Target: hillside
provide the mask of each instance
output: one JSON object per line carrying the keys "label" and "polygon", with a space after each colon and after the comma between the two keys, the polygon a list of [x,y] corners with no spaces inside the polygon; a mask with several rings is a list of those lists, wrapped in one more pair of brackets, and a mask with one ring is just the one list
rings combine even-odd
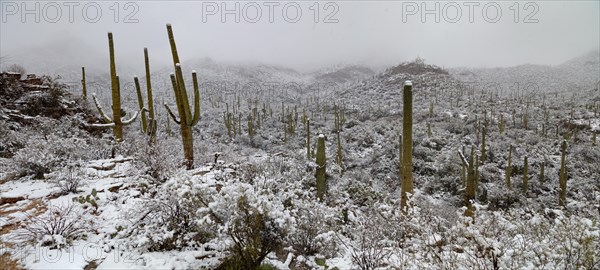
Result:
{"label": "hillside", "polygon": [[[1,149],[10,149],[0,154],[0,227],[1,261],[23,268],[130,269],[405,269],[596,269],[600,264],[600,148],[595,137],[600,131],[598,79],[591,74],[599,68],[593,54],[553,67],[529,65],[496,69],[446,69],[418,60],[399,64],[376,74],[366,67],[349,66],[308,74],[277,66],[219,63],[206,58],[182,63],[190,104],[190,124],[195,111],[191,70],[196,70],[200,86],[199,118],[193,129],[193,167],[186,170],[180,127],[165,111],[164,102],[179,116],[168,68],[152,71],[157,130],[155,139],[142,132],[140,119],[124,127],[123,142],[115,142],[112,127],[84,112],[97,113],[91,100],[80,100],[81,114],[30,114],[32,123],[22,123],[10,117],[0,117]],[[412,170],[415,189],[409,200],[410,208],[401,209],[400,148],[409,146],[399,143],[405,116],[402,90],[407,80],[412,81]],[[124,119],[128,119],[138,108],[134,87],[122,82]],[[109,78],[97,83],[100,105],[110,109]],[[19,99],[2,90],[2,116],[10,115],[8,103]],[[80,90],[73,84],[64,102],[76,102]],[[540,89],[504,87],[521,82],[534,82]],[[18,88],[20,83],[2,78],[2,87]],[[502,82],[502,89],[481,87],[487,82]],[[36,254],[65,253],[53,258],[36,259]],[[145,80],[142,75],[142,98],[147,103]],[[566,176],[566,189],[560,185],[559,176]],[[563,143],[566,147],[563,170],[561,164]]]}

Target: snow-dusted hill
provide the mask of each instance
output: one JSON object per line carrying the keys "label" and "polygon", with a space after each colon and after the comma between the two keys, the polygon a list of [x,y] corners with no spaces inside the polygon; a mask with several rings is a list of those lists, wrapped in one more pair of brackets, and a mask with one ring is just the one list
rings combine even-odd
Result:
{"label": "snow-dusted hill", "polygon": [[[307,74],[280,67],[255,64],[223,63],[202,59],[182,63],[191,98],[191,70],[196,70],[202,85],[200,122],[193,128],[195,163],[193,170],[182,169],[183,152],[179,127],[164,113],[162,103],[175,104],[168,74],[172,68],[155,68],[152,77],[158,124],[156,144],[150,144],[138,121],[125,128],[124,142],[113,143],[111,130],[90,130],[95,108],[57,118],[46,117],[33,110],[21,111],[14,105],[18,97],[11,97],[0,110],[0,262],[23,268],[123,269],[190,268],[219,269],[564,269],[597,269],[600,265],[600,150],[595,136],[600,130],[600,102],[593,72],[598,69],[593,53],[555,67],[528,65],[511,68],[446,70],[419,61],[402,63],[375,74],[366,67],[344,66]],[[413,207],[406,214],[400,210],[399,143],[403,117],[402,86],[407,79],[413,82]],[[476,159],[475,218],[465,217],[466,168],[462,165],[458,152],[468,154],[472,148]],[[327,192],[323,201],[316,199],[317,134],[325,134]],[[567,142],[565,161],[567,181],[566,205],[559,205],[562,140]],[[127,112],[137,109],[137,98],[130,87],[123,83],[123,99]],[[94,104],[75,101],[80,90],[73,86],[63,102],[84,107]],[[106,81],[96,84],[103,106],[110,107]],[[516,82],[535,82],[541,89],[507,87]],[[503,82],[501,89],[486,87],[486,82]],[[16,87],[3,79],[1,87]],[[569,91],[548,90],[569,86]],[[507,185],[507,167],[512,172]],[[143,82],[143,70],[136,70]],[[58,223],[59,230],[47,230]]]}

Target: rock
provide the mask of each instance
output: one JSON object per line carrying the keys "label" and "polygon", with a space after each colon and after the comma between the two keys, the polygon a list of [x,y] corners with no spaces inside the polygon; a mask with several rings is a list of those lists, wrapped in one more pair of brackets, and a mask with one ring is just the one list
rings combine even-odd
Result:
{"label": "rock", "polygon": [[12,204],[18,202],[22,200],[25,200],[25,197],[21,196],[16,196],[18,197],[4,197],[0,198],[0,205],[8,204]]}

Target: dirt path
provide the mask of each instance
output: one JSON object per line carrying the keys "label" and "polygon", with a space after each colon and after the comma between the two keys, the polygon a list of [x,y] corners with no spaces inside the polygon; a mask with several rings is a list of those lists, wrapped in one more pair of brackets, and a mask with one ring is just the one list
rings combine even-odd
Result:
{"label": "dirt path", "polygon": [[[18,228],[24,221],[10,222],[12,220],[7,216],[13,213],[20,212],[24,213],[33,209],[35,210],[31,213],[36,216],[44,213],[47,209],[46,203],[43,202],[42,199],[34,199],[28,204],[23,207],[7,210],[5,210],[13,205],[19,201],[15,201],[10,203],[4,203],[0,208],[0,217],[7,217],[8,225],[0,227],[0,237],[7,234],[12,231]],[[16,260],[12,258],[10,253],[8,252],[0,254],[0,263],[2,270],[22,270],[24,269],[20,263]],[[14,247],[14,243],[0,241],[0,252],[3,252],[3,248],[10,248]]]}

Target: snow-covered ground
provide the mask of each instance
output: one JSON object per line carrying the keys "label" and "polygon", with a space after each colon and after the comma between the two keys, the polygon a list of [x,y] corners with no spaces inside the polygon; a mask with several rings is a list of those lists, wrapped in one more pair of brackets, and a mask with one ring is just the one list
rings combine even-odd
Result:
{"label": "snow-covered ground", "polygon": [[[0,108],[0,262],[28,269],[251,269],[357,269],[599,269],[600,260],[600,149],[592,134],[600,132],[600,94],[596,84],[588,84],[559,93],[547,88],[534,93],[504,89],[471,88],[461,77],[486,81],[494,74],[486,70],[446,72],[433,66],[415,66],[426,71],[412,74],[413,65],[400,65],[373,76],[363,68],[347,67],[321,74],[302,74],[272,67],[228,67],[201,62],[200,72],[217,78],[222,70],[231,70],[226,80],[289,81],[303,85],[302,91],[237,91],[202,91],[201,121],[194,129],[195,169],[184,170],[179,127],[159,109],[157,144],[149,144],[137,122],[125,128],[124,142],[115,145],[109,131],[92,131],[87,124],[97,112],[82,110],[58,119]],[[402,84],[409,78],[414,86],[413,167],[415,190],[408,213],[400,211],[399,136],[402,132]],[[479,164],[474,219],[465,217],[465,188],[459,152],[472,147],[479,157],[483,151],[482,129],[486,127],[486,159]],[[326,136],[327,192],[323,201],[316,200],[316,140],[320,132]],[[568,176],[566,206],[558,206],[561,141],[568,140],[566,167]],[[534,79],[550,68],[520,67],[521,77]],[[341,164],[337,162],[336,110],[343,119],[340,132]],[[174,104],[170,87],[155,91],[159,100]],[[241,131],[228,132],[224,119],[229,111]],[[305,118],[310,118],[311,158],[307,158]],[[505,179],[510,145],[511,151],[512,186],[508,189]],[[336,87],[317,85],[322,78],[340,79]],[[524,157],[528,157],[528,186],[524,191]],[[248,115],[254,119],[254,136],[248,134]],[[125,102],[127,113],[138,104]],[[510,72],[501,71],[497,77],[504,80]],[[363,71],[356,81],[347,79]]]}

